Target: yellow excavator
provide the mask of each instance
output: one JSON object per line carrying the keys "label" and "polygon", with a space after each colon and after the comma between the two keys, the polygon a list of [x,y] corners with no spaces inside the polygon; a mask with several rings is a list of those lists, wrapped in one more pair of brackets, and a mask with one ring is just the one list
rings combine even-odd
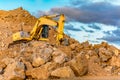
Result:
{"label": "yellow excavator", "polygon": [[[64,26],[65,18],[64,14],[59,14],[61,15],[48,15],[42,16],[38,19],[31,32],[30,33],[29,35],[28,33],[23,31],[17,32],[12,35],[13,39],[13,42],[20,41],[30,41],[34,39],[37,40],[47,41],[48,40],[48,36],[49,32],[48,34],[49,26],[57,26],[57,34],[56,41],[57,43],[55,44],[60,45],[63,39],[64,30]],[[56,18],[59,17],[59,18],[57,21]]]}

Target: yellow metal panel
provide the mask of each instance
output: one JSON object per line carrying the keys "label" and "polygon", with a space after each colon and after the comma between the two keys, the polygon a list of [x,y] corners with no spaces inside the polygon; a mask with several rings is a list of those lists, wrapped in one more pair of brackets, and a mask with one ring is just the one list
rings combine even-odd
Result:
{"label": "yellow metal panel", "polygon": [[17,40],[21,39],[20,32],[16,32],[18,33],[14,33],[12,37],[13,37],[13,41],[17,41]]}

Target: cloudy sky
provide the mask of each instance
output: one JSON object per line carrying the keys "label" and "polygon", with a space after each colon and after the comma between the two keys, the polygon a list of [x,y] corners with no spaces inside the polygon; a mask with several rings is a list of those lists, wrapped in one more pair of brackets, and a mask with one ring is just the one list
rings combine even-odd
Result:
{"label": "cloudy sky", "polygon": [[81,42],[83,42],[87,40],[91,43],[101,43],[102,41],[106,41],[110,44],[112,44],[120,48],[120,0],[0,0],[0,9],[9,10],[16,9],[14,8],[22,7],[27,10],[33,15],[37,17],[38,17],[45,14],[58,14],[62,13],[65,14],[66,18],[65,31],[65,33],[78,40]]}

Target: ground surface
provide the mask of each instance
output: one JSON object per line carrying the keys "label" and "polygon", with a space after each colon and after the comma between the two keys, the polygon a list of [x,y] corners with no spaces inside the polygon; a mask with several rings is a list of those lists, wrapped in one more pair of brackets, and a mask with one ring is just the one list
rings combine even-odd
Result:
{"label": "ground surface", "polygon": [[75,79],[73,80],[119,80],[120,78],[120,50],[118,49],[114,46],[107,44],[109,43],[102,42],[101,44],[93,45],[86,41],[82,43],[80,43],[66,35],[65,36],[69,41],[69,46],[65,46],[63,45],[57,46],[55,45],[56,41],[56,34],[57,34],[56,30],[51,27],[50,26],[49,35],[49,41],[47,42],[41,41],[37,41],[33,40],[29,42],[16,44],[8,48],[8,44],[12,42],[12,34],[16,32],[21,30],[21,26],[22,27],[24,31],[29,32],[31,31],[37,19],[29,14],[27,11],[22,9],[23,8],[19,8],[14,10],[8,11],[0,11],[0,62],[0,80],[5,80],[18,79],[22,80],[27,79],[42,79],[40,80],[47,79],[53,79],[68,78],[63,80]]}

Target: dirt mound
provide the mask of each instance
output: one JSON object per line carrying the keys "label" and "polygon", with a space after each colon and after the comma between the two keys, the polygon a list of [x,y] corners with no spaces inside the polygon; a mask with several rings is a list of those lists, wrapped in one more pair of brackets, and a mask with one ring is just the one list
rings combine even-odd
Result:
{"label": "dirt mound", "polygon": [[24,10],[20,7],[20,8],[14,10],[6,11],[0,10],[0,25],[1,23],[0,28],[0,42],[1,46],[0,44],[0,50],[6,49],[7,48],[7,44],[11,42],[12,40],[11,41],[11,36],[13,33],[21,30],[22,27],[24,29],[22,30],[29,32],[33,27],[37,19],[33,16],[31,16],[31,15],[28,11]]}
{"label": "dirt mound", "polygon": [[27,32],[31,31],[37,19],[31,15],[25,10],[21,8],[19,8],[14,10],[8,11],[0,11],[0,25],[1,23],[0,30],[0,64],[0,80],[5,80],[18,79],[22,80],[27,79],[52,79],[67,78],[71,78],[85,76],[112,76],[116,75],[116,76],[120,75],[120,50],[113,46],[108,44],[108,43],[103,42],[100,44],[93,45],[88,43],[88,41],[81,43],[73,39],[66,35],[65,36],[69,41],[69,45],[67,46],[62,45],[58,46],[55,45],[55,42],[56,30],[52,28],[50,28],[49,33],[49,40],[48,42],[40,41],[35,41],[33,40],[29,42],[25,43],[21,43],[14,45],[9,48],[8,49],[7,44],[11,41],[11,35],[15,32],[20,31],[22,26],[22,29]]}

